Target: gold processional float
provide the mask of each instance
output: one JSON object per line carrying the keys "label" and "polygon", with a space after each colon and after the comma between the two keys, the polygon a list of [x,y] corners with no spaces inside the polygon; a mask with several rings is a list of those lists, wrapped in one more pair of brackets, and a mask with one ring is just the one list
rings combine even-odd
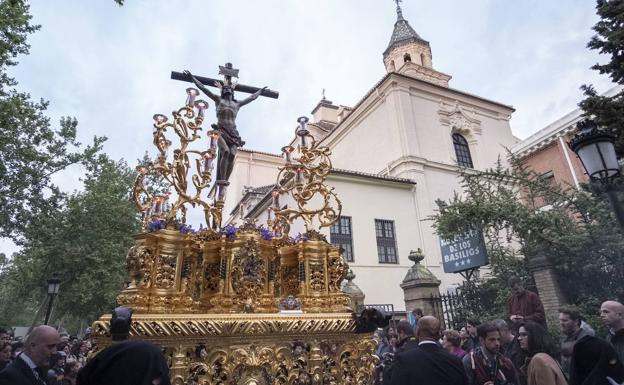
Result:
{"label": "gold processional float", "polygon": [[[211,182],[220,134],[219,128],[206,132],[205,150],[190,149],[191,145],[201,142],[206,102],[194,99],[200,92],[189,87],[186,105],[172,113],[172,120],[161,114],[154,115],[154,144],[159,151],[155,163],[139,168],[132,198],[143,217],[144,232],[135,235],[135,243],[127,254],[128,285],[117,297],[118,305],[132,309],[133,313],[129,330],[130,338],[148,340],[162,347],[169,361],[172,384],[243,384],[247,385],[298,384],[372,384],[377,359],[373,354],[376,345],[370,332],[383,322],[375,311],[356,315],[348,297],[340,288],[349,268],[339,247],[331,245],[318,230],[334,223],[340,215],[341,203],[333,190],[324,183],[331,169],[330,150],[326,147],[319,147],[306,128],[307,118],[298,118],[297,147],[284,146],[285,163],[279,171],[266,226],[247,219],[239,228],[229,224],[222,228],[223,209],[228,181]],[[99,349],[111,344],[111,315],[104,315],[92,325],[96,343]],[[207,226],[194,231],[186,222],[188,208],[202,207]],[[158,193],[146,182],[155,177],[164,180],[176,193]],[[293,239],[288,233],[295,220],[304,221],[306,232]],[[297,208],[280,207],[280,196],[291,196]],[[165,135],[174,132],[180,145],[171,152],[173,143]],[[222,86],[236,87],[227,75]]]}

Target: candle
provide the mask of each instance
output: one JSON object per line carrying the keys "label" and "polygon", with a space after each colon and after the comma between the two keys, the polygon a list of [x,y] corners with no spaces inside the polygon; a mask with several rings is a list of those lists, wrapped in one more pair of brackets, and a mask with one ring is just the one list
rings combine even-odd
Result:
{"label": "candle", "polygon": [[272,193],[273,202],[273,206],[278,210],[280,209],[279,198],[280,194],[278,190],[274,190]]}
{"label": "candle", "polygon": [[220,136],[218,132],[214,130],[213,130],[208,133],[210,140],[210,148],[212,151],[213,153],[216,149],[217,143],[217,141],[219,137]]}
{"label": "candle", "polygon": [[199,91],[196,89],[191,87],[186,89],[187,97],[186,105],[189,107],[193,107],[194,106],[195,98],[199,95]]}
{"label": "candle", "polygon": [[165,116],[161,114],[157,114],[153,115],[153,117],[154,120],[156,125],[159,126],[167,122],[168,118]]}
{"label": "candle", "polygon": [[306,138],[309,133],[309,132],[306,127],[306,125],[309,120],[307,117],[303,116],[297,119],[299,126],[296,131],[296,135],[300,137],[301,141],[301,147],[307,147],[307,145]]}
{"label": "candle", "polygon": [[209,106],[207,102],[203,100],[196,100],[194,104],[198,109],[198,116],[202,118],[204,117],[204,112]]}
{"label": "candle", "polygon": [[241,203],[239,206],[239,211],[240,219],[244,219],[244,205]]}
{"label": "candle", "polygon": [[273,208],[271,207],[270,206],[267,210],[268,219],[269,221],[272,220]]}
{"label": "candle", "polygon": [[210,152],[206,152],[203,156],[204,164],[204,168],[203,166],[204,172],[209,172],[212,170],[213,164],[214,155]]}
{"label": "candle", "polygon": [[282,151],[285,157],[287,163],[291,163],[291,155],[294,150],[295,149],[291,146],[284,146],[283,148],[282,146]]}
{"label": "candle", "polygon": [[302,185],[304,182],[304,171],[302,167],[298,167],[296,170],[295,179],[295,184],[298,185]]}

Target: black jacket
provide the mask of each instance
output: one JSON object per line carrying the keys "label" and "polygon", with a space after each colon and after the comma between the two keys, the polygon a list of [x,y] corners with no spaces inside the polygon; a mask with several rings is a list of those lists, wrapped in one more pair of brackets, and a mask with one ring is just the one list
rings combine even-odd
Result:
{"label": "black jacket", "polygon": [[615,332],[611,331],[607,335],[606,339],[614,348],[616,351],[620,360],[620,361],[624,363],[624,329],[621,329]]}
{"label": "black jacket", "polygon": [[[398,343],[395,349],[394,356],[396,357],[397,354],[410,350],[414,349],[418,346],[418,342],[414,336],[405,339]],[[390,379],[392,375],[392,371],[394,366],[394,359],[392,364],[384,367],[383,372],[383,384],[390,384]]]}
{"label": "black jacket", "polygon": [[395,358],[390,385],[467,385],[468,381],[460,359],[444,350],[436,344],[423,344],[414,349],[398,354]]}
{"label": "black jacket", "polygon": [[31,368],[18,356],[0,372],[0,385],[47,385],[46,378],[46,371],[40,371],[40,380],[37,380]]}

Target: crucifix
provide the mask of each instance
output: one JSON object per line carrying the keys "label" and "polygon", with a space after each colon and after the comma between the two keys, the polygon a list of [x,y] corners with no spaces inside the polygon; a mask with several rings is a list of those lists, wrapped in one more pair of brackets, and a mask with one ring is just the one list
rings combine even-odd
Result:
{"label": "crucifix", "polygon": [[[217,123],[211,125],[220,135],[218,140],[217,183],[226,185],[231,174],[237,149],[245,144],[238,132],[235,121],[240,108],[261,96],[273,98],[278,98],[278,92],[270,90],[266,87],[260,88],[233,83],[233,78],[238,78],[239,70],[233,67],[231,63],[227,63],[223,66],[219,66],[219,74],[223,76],[223,81],[199,76],[195,76],[188,71],[178,72],[172,71],[171,79],[192,82],[207,96],[214,101],[216,111]],[[234,98],[234,89],[243,92],[252,94],[246,99],[239,101]],[[217,87],[221,90],[220,95],[213,94],[206,86]]]}

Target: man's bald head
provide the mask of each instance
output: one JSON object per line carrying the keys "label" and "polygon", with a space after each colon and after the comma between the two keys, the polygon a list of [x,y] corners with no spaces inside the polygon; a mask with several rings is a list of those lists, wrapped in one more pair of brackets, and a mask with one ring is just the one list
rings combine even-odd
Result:
{"label": "man's bald head", "polygon": [[416,329],[417,337],[419,341],[429,340],[438,341],[440,337],[441,329],[441,325],[440,321],[436,318],[432,316],[424,316],[418,320]]}
{"label": "man's bald head", "polygon": [[38,366],[47,366],[49,363],[49,358],[56,350],[56,345],[59,343],[60,339],[59,333],[52,327],[46,325],[42,325],[35,328],[27,335],[24,344],[24,353],[33,360],[34,363]]}
{"label": "man's bald head", "polygon": [[600,312],[601,318],[605,324],[607,326],[613,330],[617,331],[624,328],[624,305],[617,301],[606,301],[601,305]]}

